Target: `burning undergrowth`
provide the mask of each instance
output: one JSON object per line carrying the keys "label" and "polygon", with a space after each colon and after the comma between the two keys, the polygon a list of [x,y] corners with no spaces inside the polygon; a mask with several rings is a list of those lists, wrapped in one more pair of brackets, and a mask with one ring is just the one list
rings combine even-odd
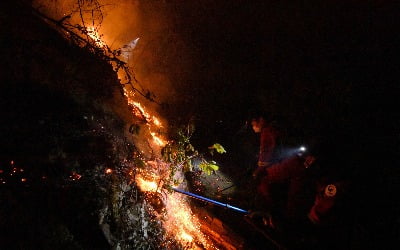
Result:
{"label": "burning undergrowth", "polygon": [[[34,16],[39,17],[64,36],[69,43],[63,42],[52,29],[43,28],[38,20],[33,23],[19,21],[15,29],[20,30],[29,23],[31,29],[12,38],[19,42],[15,46],[22,51],[14,57],[10,53],[4,55],[10,59],[8,67],[11,75],[8,79],[17,82],[25,81],[25,85],[14,85],[23,93],[21,97],[6,104],[17,106],[29,99],[29,104],[22,105],[18,112],[25,113],[29,108],[33,111],[28,121],[35,122],[33,126],[10,124],[23,119],[16,112],[8,115],[12,134],[23,130],[22,137],[31,138],[35,131],[45,136],[36,141],[26,140],[24,146],[14,145],[22,152],[30,152],[32,145],[40,145],[40,152],[32,160],[26,155],[19,155],[7,160],[26,166],[42,165],[44,170],[22,179],[25,188],[51,188],[70,198],[58,205],[57,209],[77,206],[81,208],[78,218],[82,223],[89,217],[91,222],[97,215],[101,230],[109,245],[114,249],[207,249],[216,248],[208,237],[201,232],[201,220],[192,212],[188,198],[172,191],[172,187],[186,188],[184,173],[195,169],[210,173],[218,169],[216,163],[207,161],[190,145],[190,137],[194,127],[188,126],[170,133],[168,124],[160,118],[156,112],[147,110],[143,103],[157,103],[152,93],[142,88],[118,50],[111,50],[102,40],[95,27],[82,24],[67,23],[67,19],[55,20],[35,10]],[[84,247],[90,245],[86,238],[91,238],[80,225],[72,210],[68,209],[66,228],[70,242],[75,235],[76,242]],[[16,62],[25,57],[34,58],[33,62],[22,66]],[[35,89],[41,89],[36,96],[25,99],[33,91],[27,91],[30,85]],[[42,42],[31,43],[30,50],[21,50],[31,40]],[[32,10],[22,4],[28,17]],[[201,162],[197,167],[191,163],[195,158]],[[215,144],[213,150],[223,150],[222,146]],[[41,98],[43,103],[34,103]],[[5,89],[14,87],[5,85]]]}

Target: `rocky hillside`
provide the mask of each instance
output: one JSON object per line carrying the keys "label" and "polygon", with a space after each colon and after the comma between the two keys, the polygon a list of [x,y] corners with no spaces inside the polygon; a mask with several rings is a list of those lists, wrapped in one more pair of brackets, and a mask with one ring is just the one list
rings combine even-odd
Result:
{"label": "rocky hillside", "polygon": [[[149,245],[154,244],[141,236],[143,222],[146,218],[136,190],[136,204],[131,204],[132,210],[129,215],[135,217],[128,226],[121,226],[123,216],[128,216],[127,212],[121,215],[123,194],[135,191],[135,187],[129,187],[117,176],[131,166],[132,153],[135,149],[129,129],[134,120],[116,75],[111,66],[86,50],[70,43],[34,13],[28,3],[5,1],[0,11],[0,119],[0,194],[1,206],[0,211],[1,245],[7,249],[109,249],[116,246],[125,237],[124,230],[131,229],[130,235],[138,235],[137,239],[130,239],[131,246]],[[115,175],[109,175],[105,170],[114,171]],[[150,236],[152,223],[147,223]],[[132,201],[124,200],[124,206]],[[142,213],[142,219],[134,213]],[[154,230],[159,230],[157,224]]]}

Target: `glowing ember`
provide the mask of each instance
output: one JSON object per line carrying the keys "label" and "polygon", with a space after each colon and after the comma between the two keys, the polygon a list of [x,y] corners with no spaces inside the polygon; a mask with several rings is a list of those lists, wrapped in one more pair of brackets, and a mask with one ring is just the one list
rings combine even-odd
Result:
{"label": "glowing ember", "polygon": [[183,231],[178,237],[185,241],[190,242],[192,242],[193,241],[193,237],[185,232]]}
{"label": "glowing ember", "polygon": [[[150,115],[140,103],[132,100],[131,98],[128,98],[128,103],[134,107],[132,111],[135,116],[145,120],[148,124],[152,124],[159,128],[162,128],[162,124],[159,119],[155,116],[154,115]],[[161,147],[166,146],[167,142],[158,136],[157,136],[155,132],[150,131],[150,133],[153,138],[153,140],[156,144],[157,145]]]}
{"label": "glowing ember", "polygon": [[158,190],[158,186],[156,181],[150,181],[146,180],[139,176],[136,177],[136,182],[140,189],[144,192],[156,192]]}
{"label": "glowing ember", "polygon": [[162,126],[161,122],[156,118],[158,117],[152,116],[153,121],[156,126],[161,127],[162,127]]}
{"label": "glowing ember", "polygon": [[151,134],[155,143],[159,146],[165,146],[167,142],[166,142],[157,136],[156,135],[154,132],[151,132]]}
{"label": "glowing ember", "polygon": [[131,100],[133,99],[128,98],[128,103],[133,106],[134,106],[133,112],[135,116],[141,118],[143,117],[146,121],[147,122],[161,128],[162,126],[162,124],[159,119],[155,116],[148,113],[142,105],[138,102]]}
{"label": "glowing ember", "polygon": [[190,249],[196,249],[195,245],[200,245],[197,249],[209,249],[213,248],[200,229],[200,224],[199,220],[196,215],[193,214],[186,200],[182,196],[177,193],[171,193],[168,198],[166,205],[168,213],[166,221],[164,226],[169,234],[175,236],[176,239],[184,245],[191,243],[196,243],[192,244]]}
{"label": "glowing ember", "polygon": [[[196,215],[193,214],[187,201],[180,194],[167,192],[165,199],[166,217],[163,223],[163,225],[169,237],[173,238],[185,247],[185,249],[216,249],[212,244],[200,230],[200,222]],[[166,163],[156,162],[147,162],[148,169],[143,170],[140,174],[136,175],[135,181],[140,189],[145,192],[156,192],[161,193],[162,184],[158,182],[162,176],[168,176],[169,174],[162,171],[169,169],[161,166]],[[125,91],[129,104],[133,106],[132,112],[137,117],[146,121],[151,135],[156,147],[164,147],[168,142],[159,137],[158,133],[151,131],[154,127],[158,130],[163,126],[157,117],[148,113],[142,105],[128,96],[128,91]],[[154,174],[154,170],[158,173],[158,175]]]}
{"label": "glowing ember", "polygon": [[151,117],[149,113],[147,113],[140,103],[136,102],[132,102],[131,104],[137,109],[138,109],[140,115],[144,117],[148,123],[149,122],[151,121]]}
{"label": "glowing ember", "polygon": [[[187,201],[181,194],[173,193],[163,192],[165,199],[166,218],[163,223],[169,237],[173,238],[185,247],[185,249],[216,249],[212,244],[200,230],[200,222],[196,215],[193,214]],[[156,161],[152,163],[147,161],[147,169],[137,170],[134,174],[132,171],[127,174],[130,176],[135,176],[134,180],[142,192],[156,192],[161,193],[163,183],[159,180],[163,180],[162,176],[169,176],[169,168],[162,166],[168,164]],[[154,142],[154,147],[162,147],[166,145],[167,141],[159,137],[160,130],[163,126],[159,119],[155,116],[149,113],[142,105],[134,99],[135,93],[129,84],[124,84],[123,90],[129,104],[132,108],[132,112],[134,116],[146,122],[149,130],[149,136],[151,136]],[[102,47],[106,46],[97,31],[94,27],[88,27],[88,34],[93,40],[97,46]],[[81,176],[75,173],[70,177],[74,180],[78,180]],[[123,74],[118,72],[119,79],[123,82]],[[112,174],[112,169],[105,169],[106,174]]]}
{"label": "glowing ember", "polygon": [[[215,249],[215,248],[201,231],[200,229],[201,225],[197,216],[192,211],[185,197],[177,193],[166,193],[162,192],[168,196],[164,199],[166,211],[165,218],[163,221],[163,225],[168,235],[176,240],[186,248],[184,249]],[[150,173],[150,169],[145,170],[141,170],[136,176],[135,180],[140,189],[145,192],[156,192],[161,193],[161,189],[162,183],[159,183],[160,177],[153,173]],[[154,171],[154,168],[163,164],[162,162],[157,164],[154,160],[153,162],[148,162],[148,166]]]}
{"label": "glowing ember", "polygon": [[87,34],[95,43],[98,47],[105,47],[106,45],[107,44],[103,41],[102,41],[101,37],[95,27],[89,26],[91,27],[87,27]]}
{"label": "glowing ember", "polygon": [[71,181],[72,179],[73,181],[81,179],[82,176],[79,174],[75,172],[73,172],[71,176],[70,174]]}

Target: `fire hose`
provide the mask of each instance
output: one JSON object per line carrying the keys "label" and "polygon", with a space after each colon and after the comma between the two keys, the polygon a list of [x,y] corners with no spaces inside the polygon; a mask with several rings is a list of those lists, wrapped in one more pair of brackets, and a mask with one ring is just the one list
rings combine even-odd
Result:
{"label": "fire hose", "polygon": [[214,200],[208,198],[192,193],[174,188],[171,189],[175,191],[176,192],[181,193],[190,197],[203,201],[217,205],[223,207],[233,210],[243,213],[247,214],[250,212],[248,211],[231,205]]}
{"label": "fire hose", "polygon": [[[196,194],[181,190],[174,188],[171,189],[174,190],[174,191],[188,196],[199,200],[208,202],[219,206],[228,208],[242,213],[249,214],[250,212],[246,210],[224,203],[207,198]],[[258,227],[258,226],[248,218],[244,220],[249,223],[251,225],[267,239],[279,249],[285,249],[283,246],[276,241],[269,235]]]}

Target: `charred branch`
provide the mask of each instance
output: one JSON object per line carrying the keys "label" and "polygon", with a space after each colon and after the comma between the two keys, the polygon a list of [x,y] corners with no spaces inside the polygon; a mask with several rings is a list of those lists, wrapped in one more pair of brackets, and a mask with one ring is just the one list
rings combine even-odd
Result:
{"label": "charred branch", "polygon": [[[97,56],[102,60],[106,61],[113,65],[115,72],[119,72],[121,69],[124,73],[126,82],[120,85],[129,85],[133,91],[137,93],[146,99],[161,106],[166,106],[157,101],[154,94],[148,90],[141,90],[136,87],[136,85],[140,85],[140,83],[131,69],[127,64],[127,63],[119,59],[120,50],[113,50],[107,45],[100,47],[96,45],[96,41],[88,35],[90,32],[85,23],[82,10],[81,1],[77,1],[81,4],[79,6],[82,25],[68,23],[72,15],[68,15],[59,20],[56,20],[46,15],[34,8],[32,8],[32,13],[49,24],[57,30],[70,41],[77,46],[85,48],[90,52]],[[100,11],[101,7],[100,5],[96,5],[96,11]],[[82,38],[82,34],[86,37],[86,39]]]}

